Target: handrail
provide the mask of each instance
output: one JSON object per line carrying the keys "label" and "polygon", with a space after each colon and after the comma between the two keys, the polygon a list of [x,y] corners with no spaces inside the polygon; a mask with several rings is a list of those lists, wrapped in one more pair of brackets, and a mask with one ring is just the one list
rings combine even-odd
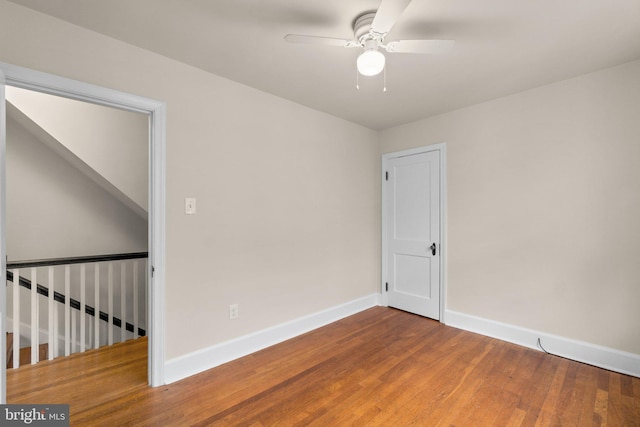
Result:
{"label": "handrail", "polygon": [[75,264],[101,262],[122,260],[129,259],[133,259],[148,258],[148,252],[135,252],[133,253],[128,253],[105,255],[100,255],[77,257],[56,258],[37,260],[11,261],[7,261],[7,269],[25,268],[60,265]]}
{"label": "handrail", "polygon": [[[49,289],[43,285],[37,284],[37,293],[47,298],[49,297]],[[19,285],[30,290],[32,289],[32,285],[31,281],[23,277],[19,277]],[[66,299],[65,295],[54,290],[54,301],[64,304]],[[81,310],[81,303],[77,300],[70,298],[70,307],[79,311]],[[85,313],[95,318],[95,308],[89,305],[85,304]],[[112,320],[113,325],[120,328],[122,327],[122,320],[114,316]],[[108,322],[109,318],[108,314],[102,311],[99,311],[99,319]],[[128,322],[125,322],[126,331],[134,332],[134,325]],[[138,336],[146,336],[146,332],[143,328],[138,328]],[[13,282],[13,272],[7,271],[7,280]]]}
{"label": "handrail", "polygon": [[[148,258],[148,252],[133,253],[67,258],[60,258],[45,260],[39,260],[7,262],[7,270],[14,269],[47,266],[73,264],[93,262],[118,261],[117,260]],[[18,285],[30,290],[32,289],[32,281],[20,276]],[[49,289],[43,285],[37,284],[36,292],[45,297],[49,298]],[[80,311],[81,309],[81,302],[70,297],[69,302],[70,307]],[[60,303],[65,303],[66,299],[65,295],[58,292],[54,291],[54,300]],[[95,318],[95,308],[85,304],[85,313]],[[103,311],[99,311],[99,319],[108,322],[110,316]],[[114,326],[122,328],[122,320],[114,316],[112,322]],[[125,327],[127,331],[134,332],[134,327],[131,323],[125,322]],[[13,282],[14,277],[12,271],[7,271],[7,280]],[[146,332],[143,328],[138,328],[138,335],[142,336],[146,336]]]}

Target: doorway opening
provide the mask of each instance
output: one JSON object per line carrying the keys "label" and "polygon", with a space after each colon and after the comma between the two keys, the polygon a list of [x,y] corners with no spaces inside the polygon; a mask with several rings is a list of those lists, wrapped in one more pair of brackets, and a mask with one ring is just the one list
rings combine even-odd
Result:
{"label": "doorway opening", "polygon": [[[165,107],[164,103],[145,98],[47,74],[0,62],[0,151],[2,155],[0,163],[1,196],[0,205],[0,258],[2,262],[2,280],[7,281],[6,248],[6,166],[5,161],[6,139],[6,112],[4,84],[18,88],[117,109],[146,115],[148,119],[148,221],[148,262],[144,268],[148,277],[147,286],[148,299],[146,320],[148,340],[148,383],[152,386],[164,385],[164,272],[165,236],[164,232],[165,154]],[[6,402],[6,325],[7,306],[6,295],[4,291],[0,295],[0,330],[2,346],[0,354],[1,385],[0,394],[0,403]]]}

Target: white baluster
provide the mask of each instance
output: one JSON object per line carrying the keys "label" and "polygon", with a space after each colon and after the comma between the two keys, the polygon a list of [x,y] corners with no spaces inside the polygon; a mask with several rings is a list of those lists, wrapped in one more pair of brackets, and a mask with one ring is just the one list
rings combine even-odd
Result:
{"label": "white baluster", "polygon": [[122,260],[121,263],[120,288],[120,305],[121,309],[120,311],[121,317],[120,338],[120,342],[126,341],[126,278],[126,261]]}
{"label": "white baluster", "polygon": [[72,310],[70,311],[71,315],[71,354],[77,352],[77,324],[76,326],[77,318],[77,312],[76,310]]}
{"label": "white baluster", "polygon": [[39,315],[37,293],[37,268],[31,268],[31,344],[31,364],[36,364],[39,360]]}
{"label": "white baluster", "polygon": [[108,322],[107,326],[108,330],[108,344],[109,346],[113,345],[113,283],[113,263],[109,261],[108,266]]}
{"label": "white baluster", "polygon": [[21,336],[20,331],[21,327],[20,320],[20,270],[16,268],[13,272],[13,284],[14,288],[13,297],[13,328],[14,332],[13,343],[13,368],[18,368],[20,364],[20,338]]}
{"label": "white baluster", "polygon": [[48,303],[49,301],[48,310],[49,308],[48,317],[48,360],[53,360],[55,356],[54,355],[54,342],[56,339],[54,325],[55,300],[54,299],[55,288],[54,279],[54,267],[49,265],[48,270],[48,286],[49,290]]}
{"label": "white baluster", "polygon": [[84,352],[86,345],[86,327],[85,323],[86,297],[86,265],[81,263],[80,270],[80,311],[79,315],[80,321],[80,352]]}
{"label": "white baluster", "polygon": [[94,318],[90,316],[87,316],[88,328],[88,342],[90,343],[90,347],[94,340],[93,333],[93,320]]}
{"label": "white baluster", "polygon": [[94,319],[94,348],[96,349],[100,347],[100,335],[99,331],[100,327],[100,286],[100,275],[99,271],[101,266],[96,262],[94,273]]}
{"label": "white baluster", "polygon": [[64,300],[65,318],[65,356],[70,356],[70,332],[71,334],[70,325],[71,321],[70,308],[70,265],[65,265],[65,296]]}
{"label": "white baluster", "polygon": [[138,260],[134,260],[133,263],[133,330],[134,328],[133,335],[134,339],[138,337],[139,318],[138,307],[139,302],[138,297],[138,264],[139,266]]}
{"label": "white baluster", "polygon": [[54,338],[52,343],[53,347],[54,358],[60,356],[60,346],[59,323],[60,303],[54,305],[54,323],[53,328],[54,332],[53,334]]}

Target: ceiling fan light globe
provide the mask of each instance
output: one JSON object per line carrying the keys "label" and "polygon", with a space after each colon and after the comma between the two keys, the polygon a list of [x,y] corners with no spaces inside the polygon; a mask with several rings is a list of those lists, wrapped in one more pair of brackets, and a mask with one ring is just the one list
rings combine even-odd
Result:
{"label": "ceiling fan light globe", "polygon": [[385,56],[380,52],[374,49],[370,49],[365,51],[357,57],[357,68],[359,73],[365,76],[373,76],[378,74],[384,69],[385,63]]}

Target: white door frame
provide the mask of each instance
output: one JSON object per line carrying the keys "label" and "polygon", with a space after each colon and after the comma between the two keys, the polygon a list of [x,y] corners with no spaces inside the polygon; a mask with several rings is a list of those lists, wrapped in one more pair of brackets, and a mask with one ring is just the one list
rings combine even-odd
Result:
{"label": "white door frame", "polygon": [[[152,387],[164,385],[165,333],[164,317],[165,305],[165,196],[166,158],[166,105],[162,102],[32,70],[0,62],[0,124],[3,132],[6,128],[4,94],[4,84],[26,89],[135,112],[149,114],[149,215],[148,228],[149,232],[148,293],[148,337],[149,341],[148,362],[148,381]],[[0,137],[0,258],[1,270],[0,283],[6,283],[6,216],[5,183],[6,179],[5,151],[6,143],[4,133]],[[0,403],[6,403],[6,293],[3,286],[0,296]]]}
{"label": "white door frame", "polygon": [[382,236],[381,243],[381,255],[382,261],[381,282],[382,306],[388,306],[386,287],[388,271],[388,267],[387,262],[388,258],[385,253],[388,244],[387,229],[387,217],[386,208],[389,195],[385,184],[389,161],[396,158],[435,151],[440,151],[440,233],[441,239],[439,251],[440,255],[440,304],[439,311],[440,317],[439,321],[445,324],[446,290],[447,275],[446,266],[447,243],[446,224],[446,206],[447,196],[446,191],[447,187],[446,178],[446,143],[440,143],[401,151],[388,153],[382,155],[381,183],[382,190],[381,201]]}

